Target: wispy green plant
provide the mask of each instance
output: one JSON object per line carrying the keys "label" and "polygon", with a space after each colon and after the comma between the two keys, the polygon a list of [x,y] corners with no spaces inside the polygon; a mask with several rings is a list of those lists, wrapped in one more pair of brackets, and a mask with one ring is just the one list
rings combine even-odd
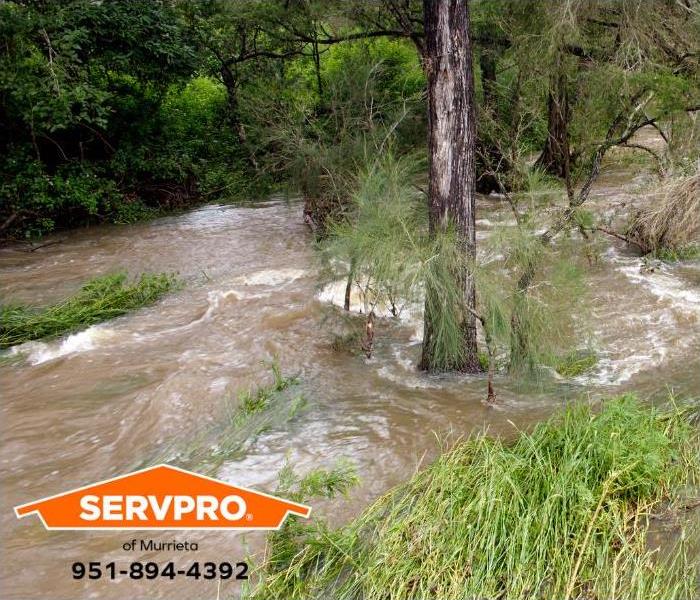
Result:
{"label": "wispy green plant", "polygon": [[[299,502],[308,502],[316,498],[332,499],[340,495],[347,496],[350,489],[360,482],[354,465],[346,460],[339,460],[332,469],[315,469],[303,476],[299,476],[288,462],[280,472],[277,493],[281,496]],[[299,540],[307,535],[312,526],[306,521],[290,515],[279,530],[270,534],[267,540],[266,556],[268,561],[265,565],[272,571],[278,572],[289,568],[299,551]]]}
{"label": "wispy green plant", "polygon": [[443,371],[460,370],[464,363],[465,351],[463,325],[468,316],[460,283],[466,270],[474,272],[476,266],[468,260],[454,230],[450,225],[446,230],[435,232],[426,243],[427,252],[421,264],[425,293],[425,312],[430,315],[430,336],[427,344],[428,354],[431,358],[431,369],[435,371]]}
{"label": "wispy green plant", "polygon": [[388,492],[358,518],[342,528],[332,529],[322,523],[299,531],[296,540],[287,538],[284,546],[271,545],[261,570],[260,584],[252,593],[253,599],[284,599],[391,600],[421,598],[491,598],[499,600],[529,598],[643,598],[666,600],[696,597],[695,567],[682,546],[671,550],[667,559],[660,559],[645,544],[650,517],[662,502],[673,501],[687,483],[696,483],[699,470],[697,435],[686,414],[676,408],[664,413],[627,395],[606,402],[598,412],[585,404],[574,405],[510,443],[478,434],[461,443],[404,484]]}
{"label": "wispy green plant", "polygon": [[355,265],[355,278],[373,282],[376,293],[385,297],[392,293],[405,298],[412,295],[415,285],[421,281],[420,263],[425,257],[427,234],[427,204],[419,185],[423,165],[421,159],[413,155],[397,157],[390,153],[378,159],[373,159],[356,175],[349,216],[334,223],[330,229],[329,242],[324,246],[331,257],[340,257]]}
{"label": "wispy green plant", "polygon": [[689,244],[675,249],[667,248],[659,248],[651,254],[657,259],[668,262],[674,262],[688,260],[692,260],[700,257],[700,244]]}
{"label": "wispy green plant", "polygon": [[[575,336],[585,323],[588,288],[584,284],[584,271],[579,265],[579,250],[571,239],[561,239],[556,247],[545,247],[538,238],[536,228],[537,224],[526,219],[515,227],[498,227],[487,244],[494,252],[499,251],[504,254],[503,262],[486,263],[477,273],[480,301],[491,305],[498,318],[494,323],[493,334],[500,346],[507,349],[509,356],[509,370],[520,375],[538,376],[541,372],[540,365],[551,365],[551,357],[571,353],[581,341]],[[540,268],[526,294],[518,292],[516,279],[532,264],[539,264]]]}
{"label": "wispy green plant", "polygon": [[280,393],[292,386],[297,385],[299,380],[296,376],[287,377],[283,375],[278,361],[274,360],[269,364],[273,378],[272,384],[261,385],[240,391],[237,396],[237,402],[234,408],[230,411],[229,420],[235,427],[240,428],[257,415],[268,409]]}
{"label": "wispy green plant", "polygon": [[460,364],[464,350],[461,324],[464,319],[462,292],[455,274],[462,272],[466,260],[452,227],[429,236],[427,202],[421,187],[424,164],[417,156],[395,156],[389,152],[374,160],[358,174],[349,216],[331,226],[325,250],[334,260],[334,276],[349,276],[343,268],[353,268],[352,278],[364,283],[364,299],[367,313],[378,307],[391,307],[399,312],[414,303],[428,299],[432,320],[433,363],[439,371],[441,365],[446,371],[454,364]]}
{"label": "wispy green plant", "polygon": [[[329,236],[323,246],[328,256],[333,278],[350,277],[362,283],[366,313],[378,306],[403,308],[426,302],[432,316],[430,340],[434,369],[447,370],[462,363],[464,349],[462,325],[465,309],[458,274],[468,270],[476,280],[477,308],[497,352],[512,356],[511,367],[534,374],[546,357],[568,351],[572,342],[571,325],[574,315],[581,316],[581,301],[585,295],[581,271],[572,258],[573,252],[562,242],[555,251],[544,247],[536,235],[536,224],[525,215],[517,227],[499,227],[487,243],[494,255],[504,254],[506,260],[469,263],[451,226],[429,235],[427,201],[422,190],[424,163],[413,155],[396,156],[388,151],[384,155],[371,161],[357,176],[349,213],[329,228]],[[530,293],[522,297],[512,293],[516,286],[511,275],[531,263],[546,263]],[[518,321],[521,340],[515,341],[511,335],[514,315]]]}
{"label": "wispy green plant", "polygon": [[153,303],[166,293],[179,285],[179,280],[173,274],[143,274],[135,281],[129,282],[125,272],[96,278],[85,284],[78,293],[59,303],[43,309],[13,305],[0,306],[0,349],[31,340],[59,336],[110,319],[120,316],[128,312]]}

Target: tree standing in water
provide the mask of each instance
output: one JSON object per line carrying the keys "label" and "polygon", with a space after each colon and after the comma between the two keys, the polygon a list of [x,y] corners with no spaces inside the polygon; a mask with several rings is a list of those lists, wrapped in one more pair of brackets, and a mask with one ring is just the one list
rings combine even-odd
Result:
{"label": "tree standing in water", "polygon": [[[421,366],[425,370],[475,372],[480,370],[477,354],[475,298],[475,286],[471,267],[475,258],[475,137],[474,90],[469,23],[469,2],[464,0],[424,0],[424,21],[425,41],[423,58],[428,84],[429,216],[430,231],[432,236],[453,232],[456,240],[458,256],[467,260],[458,260],[448,268],[460,289],[460,301],[451,305],[433,285],[427,284],[424,323],[424,335]],[[456,311],[460,337],[459,352],[454,356],[446,355],[437,348],[441,325],[439,311]]]}

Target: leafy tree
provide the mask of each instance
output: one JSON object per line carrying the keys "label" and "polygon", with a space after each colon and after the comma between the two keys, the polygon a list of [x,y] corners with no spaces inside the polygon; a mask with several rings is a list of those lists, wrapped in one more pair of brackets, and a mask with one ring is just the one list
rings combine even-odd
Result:
{"label": "leafy tree", "polygon": [[85,0],[63,0],[55,2],[3,2],[0,6],[0,39],[3,50],[0,59],[1,146],[4,158],[0,167],[1,183],[0,232],[20,227],[30,232],[50,229],[59,222],[69,225],[111,209],[111,204],[118,202],[117,181],[106,176],[110,161],[121,144],[147,135],[149,122],[158,114],[159,104],[169,84],[190,74],[194,55],[182,34],[176,16],[166,3],[137,0],[98,3]]}

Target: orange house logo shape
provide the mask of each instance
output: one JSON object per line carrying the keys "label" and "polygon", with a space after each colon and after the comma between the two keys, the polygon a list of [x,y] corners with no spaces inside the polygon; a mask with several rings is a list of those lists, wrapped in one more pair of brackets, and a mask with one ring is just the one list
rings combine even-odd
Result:
{"label": "orange house logo shape", "polygon": [[311,515],[310,507],[252,490],[231,485],[221,481],[172,466],[162,464],[15,507],[15,512],[18,518],[36,513],[48,530],[170,530],[211,529],[246,530],[278,530],[290,513],[307,519]]}

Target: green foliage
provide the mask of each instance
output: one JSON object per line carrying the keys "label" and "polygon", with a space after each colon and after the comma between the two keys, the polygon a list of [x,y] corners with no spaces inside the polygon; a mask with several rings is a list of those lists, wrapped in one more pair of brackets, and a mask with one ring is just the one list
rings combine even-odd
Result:
{"label": "green foliage", "polygon": [[329,240],[326,247],[331,256],[339,256],[354,264],[356,277],[366,279],[376,288],[375,296],[393,293],[398,296],[409,297],[415,285],[419,283],[416,258],[424,258],[423,253],[427,238],[427,206],[423,195],[418,186],[421,161],[413,156],[395,157],[390,153],[376,161],[371,162],[357,176],[351,199],[351,212],[348,218],[335,223],[329,231]]}
{"label": "green foliage", "polygon": [[190,462],[206,462],[213,473],[225,461],[240,457],[249,446],[263,433],[274,426],[295,417],[306,404],[306,400],[302,394],[291,394],[290,390],[299,385],[299,378],[295,376],[284,376],[277,360],[273,360],[269,365],[273,378],[272,383],[264,384],[238,392],[236,404],[229,406],[227,418],[215,434],[217,440],[213,449],[205,446],[190,448],[186,458]]}
{"label": "green foliage", "polygon": [[101,168],[90,165],[70,164],[59,166],[53,174],[48,174],[40,162],[15,153],[7,156],[0,170],[6,176],[0,179],[0,196],[5,200],[6,216],[19,215],[18,222],[25,237],[34,237],[53,230],[58,222],[65,226],[76,226],[92,218],[96,220],[101,216],[114,211],[116,218],[123,203],[115,182],[102,176]]}
{"label": "green foliage", "polygon": [[234,131],[226,124],[226,90],[218,81],[193,74],[198,58],[175,4],[137,0],[121,2],[92,2],[88,0],[70,0],[52,3],[0,3],[0,39],[4,51],[0,56],[0,224],[2,237],[35,237],[52,230],[103,221],[126,223],[152,216],[161,209],[181,208],[199,200],[201,194],[234,194],[240,186],[241,158]]}
{"label": "green foliage", "polygon": [[279,475],[279,484],[277,492],[286,497],[299,502],[306,502],[313,498],[323,498],[332,499],[339,495],[346,495],[352,487],[359,483],[359,478],[353,464],[347,461],[342,460],[337,463],[333,469],[314,469],[301,478],[297,475],[289,463],[285,464]]}
{"label": "green foliage", "polygon": [[[551,355],[567,353],[577,341],[572,335],[573,315],[580,319],[586,313],[581,309],[586,293],[581,270],[576,264],[573,251],[564,244],[554,251],[543,246],[534,229],[542,224],[528,218],[519,226],[498,228],[487,243],[493,253],[505,254],[505,261],[489,261],[487,254],[483,264],[469,264],[451,228],[429,235],[427,203],[421,190],[422,161],[411,155],[397,157],[391,152],[365,166],[354,181],[355,186],[345,218],[330,227],[327,241],[322,244],[332,278],[346,279],[352,266],[354,280],[360,282],[366,311],[386,312],[393,306],[400,312],[426,301],[433,317],[431,341],[436,369],[448,370],[462,361],[464,348],[461,326],[464,317],[463,296],[456,273],[469,272],[476,278],[478,309],[497,347],[514,354],[511,366],[533,375],[540,364],[549,364]],[[513,274],[536,262],[546,263],[532,292],[524,296],[514,293]],[[519,330],[525,345],[514,344],[513,315],[517,315]]]}
{"label": "green foliage", "polygon": [[682,546],[650,568],[653,552],[645,546],[649,516],[660,501],[674,497],[688,481],[695,481],[700,470],[696,441],[686,415],[676,410],[666,414],[645,406],[629,395],[607,401],[597,413],[585,404],[574,405],[509,444],[477,434],[438,458],[436,462],[384,496],[350,524],[333,531],[322,523],[288,534],[283,545],[271,545],[262,568],[261,582],[251,597],[268,599],[351,598],[514,598],[643,597],[661,600],[694,597],[694,564],[688,564]]}
{"label": "green foliage", "polygon": [[62,335],[124,314],[130,311],[153,303],[166,293],[179,285],[178,280],[171,274],[143,274],[133,283],[128,283],[126,274],[121,273],[96,278],[85,284],[77,294],[57,304],[42,309],[13,305],[3,305],[0,309],[0,349],[31,340]]}
{"label": "green foliage", "polygon": [[[425,76],[416,51],[412,44],[405,40],[378,39],[362,40],[346,44],[330,47],[322,62],[322,76],[325,90],[322,102],[342,106],[341,110],[350,112],[349,119],[358,121],[366,118],[368,108],[372,111],[371,120],[391,123],[407,104],[414,103],[422,96],[426,83]],[[419,132],[402,131],[403,134],[412,136]]]}
{"label": "green foliage", "polygon": [[298,377],[284,377],[277,360],[273,360],[270,364],[270,368],[273,376],[273,382],[269,385],[263,385],[239,392],[237,407],[230,417],[235,426],[239,427],[243,425],[254,415],[267,409],[276,394],[285,390],[290,387],[298,384]]}
{"label": "green foliage", "polygon": [[347,217],[331,226],[324,248],[331,259],[330,264],[335,276],[347,276],[347,270],[352,266],[354,279],[362,281],[364,301],[368,312],[377,308],[394,307],[400,312],[413,303],[425,301],[432,316],[431,352],[436,370],[448,370],[462,361],[464,350],[462,327],[464,312],[462,292],[455,274],[474,267],[467,264],[452,228],[429,235],[428,228],[427,203],[419,186],[421,161],[412,155],[396,157],[388,151],[384,156],[370,163],[357,177]]}
{"label": "green foliage", "polygon": [[219,124],[219,120],[226,103],[226,90],[221,83],[209,77],[200,77],[189,80],[184,87],[174,86],[169,89],[160,108],[165,124],[166,134],[173,138],[186,140],[190,143],[205,145],[208,140],[199,138],[205,131],[210,131]]}
{"label": "green foliage", "polygon": [[466,349],[464,343],[463,324],[468,317],[465,315],[464,296],[460,283],[469,271],[473,273],[475,266],[465,256],[464,247],[460,243],[454,230],[451,226],[445,231],[435,232],[423,250],[427,252],[421,263],[425,294],[425,313],[429,315],[430,336],[428,342],[424,344],[426,354],[430,356],[430,370],[436,372],[461,370],[464,363]]}
{"label": "green foliage", "polygon": [[483,352],[479,352],[478,355],[479,364],[482,371],[484,372],[488,371],[490,360],[488,354]]}
{"label": "green foliage", "polygon": [[[339,495],[346,495],[352,487],[360,483],[355,468],[350,462],[341,460],[331,469],[316,469],[301,477],[296,474],[288,462],[279,473],[279,484],[277,492],[280,496],[299,502],[308,502],[314,498],[325,498],[332,499]],[[287,569],[299,551],[299,539],[308,539],[309,526],[294,515],[290,515],[279,530],[268,535],[269,561],[268,566],[273,571],[281,571]]]}
{"label": "green foliage", "polygon": [[348,208],[356,177],[375,157],[391,148],[401,155],[425,143],[424,108],[422,98],[424,78],[414,50],[406,41],[373,39],[332,46],[325,50],[320,70],[322,93],[309,93],[309,86],[316,86],[313,62],[298,61],[285,71],[283,78],[274,89],[255,87],[255,98],[245,98],[253,126],[249,131],[258,141],[258,158],[268,171],[285,180],[292,189],[304,197],[306,212],[317,226],[322,237],[332,222],[343,218]]}

